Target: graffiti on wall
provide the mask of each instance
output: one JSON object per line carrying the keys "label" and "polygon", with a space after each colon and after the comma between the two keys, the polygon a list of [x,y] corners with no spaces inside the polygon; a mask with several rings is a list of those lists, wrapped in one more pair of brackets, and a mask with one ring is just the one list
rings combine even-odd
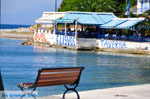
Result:
{"label": "graffiti on wall", "polygon": [[56,43],[59,45],[71,46],[75,46],[75,37],[74,36],[70,36],[60,35],[56,35]]}
{"label": "graffiti on wall", "polygon": [[35,33],[34,36],[34,41],[43,42],[45,43],[47,40],[46,39],[46,35],[43,33]]}
{"label": "graffiti on wall", "polygon": [[120,48],[121,49],[126,48],[126,42],[120,41],[116,41],[104,40],[99,41],[101,42],[101,45],[100,46],[104,48]]}

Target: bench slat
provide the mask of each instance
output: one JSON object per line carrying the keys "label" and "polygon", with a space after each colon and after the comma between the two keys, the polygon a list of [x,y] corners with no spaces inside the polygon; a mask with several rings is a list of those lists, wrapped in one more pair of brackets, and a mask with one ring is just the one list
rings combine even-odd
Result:
{"label": "bench slat", "polygon": [[76,72],[62,72],[50,73],[41,73],[40,76],[55,76],[66,75],[70,75],[79,74],[81,72],[78,71]]}
{"label": "bench slat", "polygon": [[77,77],[79,76],[74,75],[76,76],[70,75],[72,76],[69,75],[67,76],[58,76],[48,77],[50,76],[44,77],[40,77],[38,81],[43,80],[56,79],[63,79],[64,78],[65,79],[75,77],[79,78]]}
{"label": "bench slat", "polygon": [[47,69],[43,70],[41,71],[43,72],[58,72],[71,71],[81,71],[81,69],[80,68],[70,69],[72,68],[68,69],[55,69],[45,70]]}
{"label": "bench slat", "polygon": [[79,77],[64,77],[66,78],[59,77],[61,78],[53,79],[41,80],[38,81],[38,83],[46,83],[44,82],[48,83],[46,82],[50,83],[54,81],[58,81],[57,82],[61,81],[61,82],[65,80],[66,81],[70,81],[70,80],[75,82],[78,78]]}
{"label": "bench slat", "polygon": [[76,79],[71,79],[69,80],[64,79],[60,80],[57,80],[44,82],[38,82],[37,87],[46,86],[60,85],[73,84],[76,82]]}
{"label": "bench slat", "polygon": [[39,80],[46,79],[53,79],[61,77],[63,78],[64,77],[68,77],[77,76],[78,77],[80,73],[81,72],[73,72],[71,73],[61,73],[47,74],[40,74]]}

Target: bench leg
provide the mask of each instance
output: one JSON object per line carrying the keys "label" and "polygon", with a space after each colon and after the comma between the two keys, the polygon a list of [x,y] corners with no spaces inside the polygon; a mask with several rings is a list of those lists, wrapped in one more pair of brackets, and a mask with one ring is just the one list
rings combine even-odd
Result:
{"label": "bench leg", "polygon": [[28,92],[25,92],[23,87],[20,88],[23,93],[24,93],[20,98],[20,99],[24,99],[22,98],[27,94],[28,95],[30,95],[35,99],[37,98],[33,96],[35,95],[31,94],[34,92],[34,88],[31,92],[26,93]]}
{"label": "bench leg", "polygon": [[80,99],[80,97],[78,93],[75,89],[77,86],[76,86],[73,88],[69,88],[65,85],[64,85],[66,89],[66,90],[63,95],[63,99],[65,99],[65,94],[69,91],[74,91],[77,95],[77,99]]}
{"label": "bench leg", "polygon": [[[23,97],[26,95],[24,94],[20,97],[20,99],[23,99]],[[36,99],[36,97],[34,97],[34,95],[31,94],[30,95],[32,95],[33,98]],[[28,95],[29,95],[29,94]]]}

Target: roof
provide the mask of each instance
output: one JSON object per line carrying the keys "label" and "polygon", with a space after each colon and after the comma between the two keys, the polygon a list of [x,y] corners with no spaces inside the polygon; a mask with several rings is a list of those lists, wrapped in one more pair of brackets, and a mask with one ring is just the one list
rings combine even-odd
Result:
{"label": "roof", "polygon": [[127,19],[121,20],[114,19],[105,24],[100,26],[102,28],[114,28],[118,25],[126,21],[127,21]]}
{"label": "roof", "polygon": [[87,12],[67,12],[67,14],[61,19],[74,19],[72,20],[77,19],[78,19],[78,24],[93,25],[98,25],[103,24],[111,20],[116,17],[113,13],[101,13]]}
{"label": "roof", "polygon": [[67,12],[43,12],[43,13],[42,17],[37,19],[37,20],[34,21],[37,23],[52,23],[53,20],[62,18],[66,13]]}
{"label": "roof", "polygon": [[128,29],[137,24],[140,22],[144,21],[146,19],[144,18],[129,18],[128,20],[119,25],[114,28],[119,29]]}
{"label": "roof", "polygon": [[53,20],[53,22],[62,23],[74,23],[75,20],[71,19],[55,19],[57,20]]}
{"label": "roof", "polygon": [[[74,23],[75,20],[77,20],[78,24],[85,25],[96,25],[101,27],[99,28],[107,28],[124,29],[128,29],[137,24],[140,22],[144,21],[146,19],[144,18],[120,18],[116,17],[113,13],[109,13],[95,12],[66,12],[68,13],[64,12],[44,12],[41,18],[38,18],[36,21],[36,23],[54,23],[52,22],[61,23]],[[61,18],[63,19],[60,19]]]}
{"label": "roof", "polygon": [[137,24],[142,21],[144,21],[144,18],[116,18],[112,20],[107,23],[100,26],[102,28],[109,28],[122,29],[128,29],[133,26]]}

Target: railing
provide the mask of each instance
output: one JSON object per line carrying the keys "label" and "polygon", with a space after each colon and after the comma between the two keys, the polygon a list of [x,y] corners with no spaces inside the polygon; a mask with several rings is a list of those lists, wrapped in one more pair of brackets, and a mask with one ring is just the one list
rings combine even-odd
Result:
{"label": "railing", "polygon": [[150,42],[150,37],[141,37],[133,36],[129,36],[121,35],[123,36],[109,35],[98,35],[98,39],[102,39],[115,40],[121,40],[128,41],[141,42]]}
{"label": "railing", "polygon": [[[107,34],[103,35],[96,35],[98,34],[93,32],[89,33],[87,33],[83,32],[85,33],[78,32],[77,34],[78,38],[92,38],[101,39],[116,40],[130,41],[139,42],[150,42],[150,37],[144,37],[130,36],[123,35],[121,36],[111,35]],[[71,32],[66,32],[66,36],[75,36],[75,32],[73,32],[69,31]],[[56,31],[56,34],[59,35],[65,35],[65,31]],[[50,31],[44,31],[46,32],[42,31],[39,30],[38,32],[43,33],[53,33]]]}
{"label": "railing", "polygon": [[[93,32],[89,33],[82,32],[84,33],[80,32],[77,32],[77,36],[81,38],[97,38],[97,34]],[[69,31],[71,32],[66,32],[66,35],[69,36],[75,36],[75,32],[73,32]],[[56,34],[63,35],[65,35],[65,31],[56,31]]]}
{"label": "railing", "polygon": [[[75,36],[75,32],[66,32],[66,35],[69,36]],[[65,31],[56,31],[56,34],[61,35],[65,35]]]}
{"label": "railing", "polygon": [[38,29],[36,30],[35,28],[34,33],[41,33],[48,34],[52,34],[54,33],[50,30],[42,29]]}

